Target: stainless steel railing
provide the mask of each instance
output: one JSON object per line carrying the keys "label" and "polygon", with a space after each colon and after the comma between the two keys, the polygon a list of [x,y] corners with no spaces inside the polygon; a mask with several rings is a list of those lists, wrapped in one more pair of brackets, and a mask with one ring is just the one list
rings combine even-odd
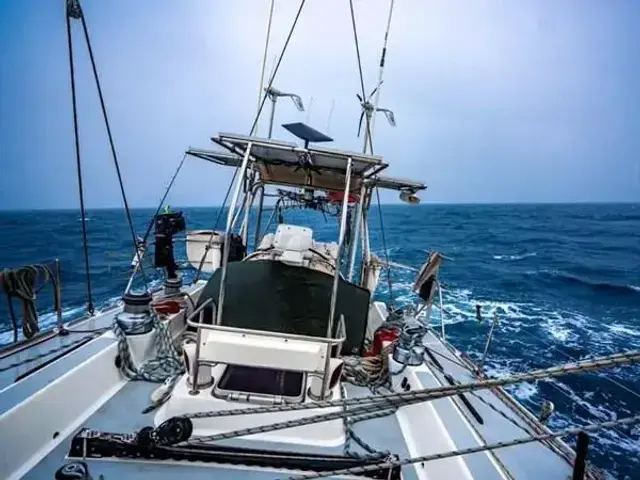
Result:
{"label": "stainless steel railing", "polygon": [[[332,347],[342,344],[346,339],[346,329],[344,316],[340,316],[339,331],[339,338],[325,337],[321,337],[270,331],[225,326],[217,324],[203,324],[204,309],[210,305],[215,311],[216,307],[213,303],[213,298],[209,298],[194,310],[186,319],[186,325],[196,328],[196,344],[195,357],[192,387],[190,393],[196,395],[198,392],[197,380],[199,371],[199,365],[207,362],[200,359],[200,350],[202,339],[202,331],[204,330],[257,335],[268,337],[285,339],[316,343],[322,343],[327,345],[327,351],[330,352]],[[325,366],[323,370],[323,378],[329,376],[328,366],[325,361]],[[217,318],[214,311],[213,318]],[[193,320],[197,317],[197,321]]]}

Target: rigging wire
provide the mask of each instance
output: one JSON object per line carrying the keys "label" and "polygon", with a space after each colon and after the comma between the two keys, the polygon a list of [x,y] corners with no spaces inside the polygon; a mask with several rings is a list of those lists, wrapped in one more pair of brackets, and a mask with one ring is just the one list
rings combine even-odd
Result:
{"label": "rigging wire", "polygon": [[[548,348],[551,348],[570,360],[575,362],[579,360],[574,357],[550,342],[548,342],[536,335],[525,330],[520,330],[519,333],[524,333],[533,339],[538,341]],[[599,378],[603,378],[634,396],[640,399],[640,393],[618,381],[609,377],[608,378],[604,372],[599,375]],[[558,385],[552,382],[547,382],[550,386],[570,400],[589,414],[593,415],[587,406],[584,405],[574,399]],[[618,428],[612,426],[612,429],[623,436],[634,441],[633,438]],[[549,360],[544,359],[542,360],[551,365],[554,363]]]}
{"label": "rigging wire", "polygon": [[[364,79],[360,51],[353,4],[353,0],[350,0],[350,9],[356,52],[362,96],[363,100],[365,99],[365,92]],[[383,220],[381,206],[379,191],[377,185],[375,188],[377,198],[379,218],[380,222],[383,246],[385,254],[385,261],[389,265],[389,257]],[[376,92],[376,107],[382,80],[382,74],[387,41],[391,22],[391,16],[393,9],[393,1],[392,1],[385,38],[383,51],[381,61],[381,67],[378,86]],[[374,153],[372,141],[372,131],[369,119],[370,115],[366,115],[367,141],[368,141],[370,153]],[[389,291],[390,305],[393,310],[394,301],[390,268],[387,268],[386,273],[388,287]],[[372,114],[375,119],[376,112],[375,107]],[[366,143],[364,151],[366,152]]]}
{"label": "rigging wire", "polygon": [[[532,333],[528,332],[524,330],[520,330],[519,334],[523,332],[532,338],[537,340],[547,347],[556,350],[556,351],[572,361],[579,361],[577,359],[558,347],[549,342],[547,342],[543,339]],[[634,396],[640,399],[640,393],[618,381],[607,376],[601,373],[602,378],[603,378]],[[546,362],[551,363],[550,360]]]}
{"label": "rigging wire", "polygon": [[[275,0],[271,0],[269,16],[267,27],[266,38],[261,70],[260,83],[258,95],[258,104],[257,102],[258,113],[261,109],[261,103],[263,92],[266,63],[270,38],[273,15],[275,3]],[[257,124],[254,132],[251,133],[257,135]]]}
{"label": "rigging wire", "polygon": [[[306,0],[301,0],[300,6],[294,19],[294,21],[286,39],[282,50],[277,61],[273,72],[269,80],[266,90],[270,90],[285,53],[298,21]],[[239,170],[239,166],[237,166],[234,172],[215,223],[214,228],[217,228],[236,177]],[[250,135],[252,135],[256,128],[262,111],[268,97],[266,92],[262,95],[262,99],[250,130]]]}
{"label": "rigging wire", "polygon": [[182,159],[172,177],[167,187],[163,196],[160,201],[156,210],[151,220],[143,237],[142,243],[146,243],[146,241],[152,229],[155,222],[155,218],[160,211],[165,201],[167,196],[175,181],[187,157],[187,153],[185,153]]}
{"label": "rigging wire", "polygon": [[[283,48],[279,56],[269,80],[268,85],[264,94],[262,94],[262,99],[250,130],[250,135],[253,134],[256,128],[262,111],[268,97],[266,91],[270,90],[290,41],[306,1],[302,0],[284,44]],[[214,225],[210,239],[205,250],[197,273],[194,278],[194,283],[198,281],[200,276],[201,270],[216,229],[225,210],[226,205],[238,172],[240,168],[239,164],[235,169],[221,205]]]}
{"label": "rigging wire", "polygon": [[[172,177],[158,205],[156,210],[149,223],[146,231],[139,244],[144,248],[146,248],[146,243],[149,235],[155,223],[156,216],[158,215],[168,195],[170,190],[186,159],[188,153],[185,153],[182,159]],[[138,271],[138,265],[137,263],[130,277],[127,285],[125,289],[125,293],[128,293],[133,283],[134,278]]]}
{"label": "rigging wire", "polygon": [[[353,4],[353,0],[350,0],[350,12],[355,45],[361,90],[362,99],[365,101],[366,95],[360,50],[355,18],[355,13]],[[370,115],[366,115],[366,128],[367,142],[368,142],[372,153],[373,153],[373,149],[371,137],[370,119]],[[366,143],[363,151],[366,153]]]}
{"label": "rigging wire", "polygon": [[[374,114],[371,122],[370,135],[372,136],[374,132],[376,119],[376,112],[379,104],[380,92],[382,84],[387,48],[388,40],[391,24],[394,6],[394,0],[391,0],[387,24],[384,38],[379,67],[379,73],[377,87],[373,107]],[[373,149],[371,145],[371,150],[373,154]]]}
{"label": "rigging wire", "polygon": [[528,436],[500,442],[427,455],[409,458],[391,458],[379,463],[342,469],[337,470],[290,476],[289,480],[315,479],[347,475],[354,475],[385,468],[389,468],[455,457],[476,453],[491,451],[507,447],[577,435],[582,432],[591,432],[622,425],[631,425],[640,422],[640,414],[612,421],[561,430],[553,432]]}
{"label": "rigging wire", "polygon": [[[87,24],[78,0],[74,0],[77,7],[74,18],[80,18],[89,55],[100,103],[112,155],[117,175],[126,215],[132,239],[134,250],[137,257],[141,273],[148,289],[148,281],[142,265],[142,261],[138,247],[137,237],[125,191],[119,163],[108,118],[104,99],[91,44]],[[70,41],[70,25],[68,26],[69,34],[69,43]],[[66,21],[69,22],[69,14]]]}
{"label": "rigging wire", "polygon": [[[377,205],[383,245],[385,256],[385,260],[388,266],[390,264],[389,255],[386,240],[383,217],[382,213],[380,197],[379,192],[379,188],[376,186],[375,188],[377,200]],[[392,311],[394,308],[394,303],[392,285],[391,272],[391,268],[387,267],[386,272],[387,281],[389,292],[389,301]]]}
{"label": "rigging wire", "polygon": [[90,315],[93,315],[95,311],[92,297],[91,280],[87,237],[86,214],[84,200],[81,160],[77,113],[77,103],[76,96],[72,38],[71,33],[71,18],[78,18],[82,16],[79,4],[73,1],[68,1],[66,9],[66,22],[69,63],[71,86],[73,113],[74,134],[76,157],[77,184],[78,186],[82,226],[83,252],[85,268],[85,281],[87,293],[87,310]]}

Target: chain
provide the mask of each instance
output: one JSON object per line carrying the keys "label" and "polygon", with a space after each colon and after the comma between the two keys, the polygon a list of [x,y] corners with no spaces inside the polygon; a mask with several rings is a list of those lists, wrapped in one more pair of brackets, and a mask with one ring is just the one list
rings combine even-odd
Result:
{"label": "chain", "polygon": [[344,469],[314,473],[313,474],[289,477],[289,480],[313,479],[347,475],[356,475],[375,470],[397,467],[418,463],[454,457],[493,450],[561,437],[571,436],[576,435],[581,432],[590,432],[622,425],[629,425],[640,421],[640,415],[634,416],[608,422],[581,427],[571,428],[550,433],[530,436],[512,440],[474,447],[411,458],[407,458],[396,460],[390,460],[375,464]]}

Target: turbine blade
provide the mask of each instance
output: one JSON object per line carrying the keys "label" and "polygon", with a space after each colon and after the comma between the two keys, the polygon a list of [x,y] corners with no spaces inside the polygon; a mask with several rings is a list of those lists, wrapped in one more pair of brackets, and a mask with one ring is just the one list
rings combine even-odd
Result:
{"label": "turbine blade", "polygon": [[365,113],[366,112],[362,111],[359,121],[358,132],[357,136],[359,137],[361,133],[362,126],[363,120]]}

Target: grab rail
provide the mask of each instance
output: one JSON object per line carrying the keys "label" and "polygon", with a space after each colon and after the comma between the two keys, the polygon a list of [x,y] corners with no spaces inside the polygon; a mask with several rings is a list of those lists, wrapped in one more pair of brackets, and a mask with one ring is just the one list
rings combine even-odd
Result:
{"label": "grab rail", "polygon": [[[312,336],[262,330],[249,329],[245,328],[224,326],[215,324],[206,324],[202,323],[203,319],[204,309],[211,304],[214,309],[217,308],[213,305],[213,298],[209,298],[188,315],[186,319],[186,324],[197,329],[196,337],[196,345],[194,371],[194,379],[190,393],[195,395],[199,392],[197,381],[199,371],[200,359],[200,351],[202,330],[216,331],[263,336],[284,339],[327,344],[327,349],[340,344],[346,340],[346,328],[343,314],[340,318],[338,326],[341,336],[337,338],[325,337],[316,337]],[[325,364],[323,375],[328,376],[328,368]],[[198,321],[193,321],[197,315]]]}
{"label": "grab rail", "polygon": [[[318,337],[306,335],[267,331],[265,330],[247,329],[247,328],[205,324],[191,320],[197,315],[201,318],[204,308],[213,302],[213,298],[209,298],[188,316],[186,323],[195,328],[202,328],[206,330],[246,334],[254,334],[278,338],[282,338],[319,343],[325,343],[335,345],[342,343],[346,340],[346,335],[338,338],[324,337]],[[344,322],[344,317],[341,315],[341,322]],[[344,325],[341,330],[345,330]]]}

